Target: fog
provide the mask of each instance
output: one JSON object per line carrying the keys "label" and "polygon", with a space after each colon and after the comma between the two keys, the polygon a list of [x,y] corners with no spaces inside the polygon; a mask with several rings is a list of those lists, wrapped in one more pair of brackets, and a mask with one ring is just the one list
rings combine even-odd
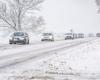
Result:
{"label": "fog", "polygon": [[44,31],[59,32],[67,32],[71,29],[73,29],[75,33],[76,32],[91,33],[100,32],[100,14],[97,14],[97,10],[98,10],[97,6],[95,2],[95,0],[45,0],[45,1],[42,5],[42,15],[43,15],[45,19],[46,25],[45,24],[46,30]]}

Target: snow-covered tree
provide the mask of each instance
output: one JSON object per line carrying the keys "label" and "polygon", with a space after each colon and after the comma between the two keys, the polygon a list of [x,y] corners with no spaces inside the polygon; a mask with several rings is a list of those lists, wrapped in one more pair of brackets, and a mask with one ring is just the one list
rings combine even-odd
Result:
{"label": "snow-covered tree", "polygon": [[[24,19],[26,20],[22,22],[25,22],[23,23],[23,27],[26,31],[27,30],[34,32],[41,32],[46,28],[41,26],[45,25],[45,21],[43,17],[44,16],[35,17],[37,16],[29,16],[31,17]],[[28,27],[27,28],[27,26],[28,26]]]}
{"label": "snow-covered tree", "polygon": [[1,1],[0,4],[0,19],[4,21],[5,23],[9,25],[9,28],[14,30],[17,31],[21,31],[22,30],[22,26],[24,19],[26,15],[25,15],[29,10],[33,11],[38,10],[40,9],[39,5],[45,0],[3,0],[5,1]]}

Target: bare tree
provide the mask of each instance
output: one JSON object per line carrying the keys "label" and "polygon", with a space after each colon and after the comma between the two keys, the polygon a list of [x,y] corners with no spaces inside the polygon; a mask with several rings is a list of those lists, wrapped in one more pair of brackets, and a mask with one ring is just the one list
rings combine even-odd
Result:
{"label": "bare tree", "polygon": [[[39,32],[39,33],[43,31],[43,30],[46,28],[41,26],[45,25],[45,21],[43,17],[44,16],[35,17],[37,16],[32,16],[28,18],[26,18],[23,22],[23,28],[27,30],[35,32]],[[28,27],[27,28],[27,26],[28,26]]]}
{"label": "bare tree", "polygon": [[[34,22],[32,21],[32,29],[33,31],[37,31],[38,30],[38,31],[41,31],[41,26],[45,24],[45,22],[42,16],[41,16],[37,18],[36,18],[36,20],[34,20]],[[35,23],[35,24],[34,24]]]}
{"label": "bare tree", "polygon": [[13,29],[14,30],[18,31],[22,30],[22,25],[21,27],[22,23],[23,18],[24,20],[25,14],[28,12],[26,11],[33,10],[31,11],[38,10],[39,10],[39,4],[43,2],[45,0],[5,0],[4,2],[0,2],[0,19],[1,19],[6,23],[10,26],[9,27]]}

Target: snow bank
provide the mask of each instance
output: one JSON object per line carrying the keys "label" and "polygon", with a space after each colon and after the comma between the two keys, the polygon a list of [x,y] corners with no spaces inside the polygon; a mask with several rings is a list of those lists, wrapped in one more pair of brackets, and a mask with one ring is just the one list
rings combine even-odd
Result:
{"label": "snow bank", "polygon": [[[6,80],[7,80],[8,77],[9,79],[10,80],[26,80],[24,79],[28,80],[32,80],[30,79],[37,80],[46,80],[44,79],[49,80],[68,80],[68,79],[70,77],[70,79],[69,80],[83,80],[85,79],[83,78],[87,78],[87,79],[84,80],[87,80],[88,80],[93,77],[93,80],[95,75],[96,75],[96,77],[99,75],[100,71],[100,39],[96,39],[96,40],[91,41],[84,44],[82,44],[60,52],[56,52],[52,55],[47,57],[42,58],[36,61],[30,61],[26,63],[28,64],[24,64],[24,63],[19,66],[11,67],[13,68],[5,72],[8,73],[7,78],[3,78]],[[12,75],[9,75],[9,73],[11,74],[12,72]],[[89,74],[93,75],[91,77]],[[76,79],[77,77],[81,79]],[[98,79],[95,80],[99,80],[100,78]],[[70,76],[69,76],[67,75],[72,75]],[[89,75],[90,76],[89,77],[87,76]],[[80,75],[81,77],[81,78],[79,77]],[[61,78],[66,78],[64,79]],[[61,76],[62,75],[64,76]]]}

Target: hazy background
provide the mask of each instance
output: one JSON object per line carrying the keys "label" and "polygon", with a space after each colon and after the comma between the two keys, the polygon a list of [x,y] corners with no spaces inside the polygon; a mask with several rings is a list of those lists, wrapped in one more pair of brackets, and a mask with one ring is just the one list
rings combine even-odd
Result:
{"label": "hazy background", "polygon": [[74,31],[74,32],[78,32],[91,33],[100,32],[100,14],[97,14],[97,11],[98,9],[96,5],[95,0],[45,0],[45,1],[42,5],[42,14],[44,17],[46,21],[45,21],[46,23],[45,28],[46,26],[46,31],[57,32],[66,32],[70,30],[71,29],[75,30]]}

